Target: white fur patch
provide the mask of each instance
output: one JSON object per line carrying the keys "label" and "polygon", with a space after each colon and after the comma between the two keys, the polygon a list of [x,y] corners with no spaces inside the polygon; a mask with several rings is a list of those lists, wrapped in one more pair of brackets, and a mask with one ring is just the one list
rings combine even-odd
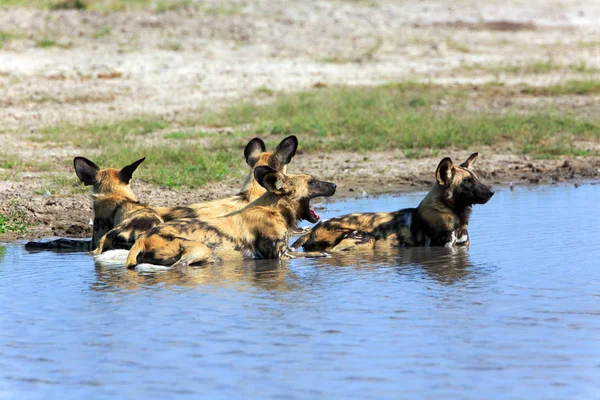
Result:
{"label": "white fur patch", "polygon": [[160,265],[156,265],[152,264],[142,263],[143,264],[139,264],[135,267],[135,271],[140,272],[158,272],[168,270],[172,268],[170,267]]}
{"label": "white fur patch", "polygon": [[[129,253],[129,250],[110,250],[98,255],[93,256],[95,262],[100,264],[106,267],[119,267],[124,268],[126,263],[127,257]],[[135,268],[136,271],[141,272],[152,272],[163,271],[171,268],[166,266],[143,263],[142,264],[138,264]]]}
{"label": "white fur patch", "polygon": [[446,248],[450,248],[453,247],[457,240],[456,235],[457,234],[453,231],[450,239],[445,245]]}
{"label": "white fur patch", "polygon": [[457,244],[461,244],[467,242],[468,240],[469,239],[467,234],[464,234],[466,235],[462,235],[460,238],[459,237],[456,241]]}
{"label": "white fur patch", "polygon": [[94,261],[106,266],[118,266],[125,267],[127,257],[129,253],[129,250],[124,250],[110,250],[103,253],[99,255],[94,255]]}

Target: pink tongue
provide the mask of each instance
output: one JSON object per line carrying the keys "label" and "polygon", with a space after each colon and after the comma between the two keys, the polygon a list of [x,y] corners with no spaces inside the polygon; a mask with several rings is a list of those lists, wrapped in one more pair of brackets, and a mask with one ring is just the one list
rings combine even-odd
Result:
{"label": "pink tongue", "polygon": [[316,220],[320,220],[320,216],[311,208],[310,209],[311,214]]}

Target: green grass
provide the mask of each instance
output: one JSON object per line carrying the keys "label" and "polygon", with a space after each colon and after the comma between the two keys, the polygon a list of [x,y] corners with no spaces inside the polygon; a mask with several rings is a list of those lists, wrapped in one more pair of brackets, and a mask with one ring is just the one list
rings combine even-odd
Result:
{"label": "green grass", "polygon": [[44,37],[36,42],[36,46],[42,48],[48,48],[53,47],[56,45],[56,41],[47,37]]}
{"label": "green grass", "polygon": [[232,16],[241,14],[242,6],[233,6],[229,7],[223,6],[215,6],[213,7],[204,7],[203,11],[205,15],[219,17]]}
{"label": "green grass", "polygon": [[[535,149],[535,143],[557,143],[565,137],[600,138],[600,126],[597,121],[582,120],[555,110],[532,111],[525,115],[515,112],[500,114],[473,112],[461,106],[469,96],[464,89],[450,89],[414,83],[405,83],[369,88],[330,88],[279,97],[275,103],[258,106],[246,103],[230,107],[208,121],[213,125],[233,126],[246,125],[256,126],[250,133],[256,135],[281,135],[296,134],[300,136],[303,150],[316,151],[332,151],[341,150],[360,151],[394,149],[438,149],[453,146],[468,148],[484,145],[492,145],[506,141],[515,142],[523,152],[538,155],[548,153],[546,148]],[[456,105],[449,111],[436,111],[435,106],[443,98]],[[565,155],[574,151],[569,139],[553,151],[563,148]]]}
{"label": "green grass", "polygon": [[0,234],[11,232],[18,233],[24,233],[28,232],[29,225],[31,227],[31,222],[27,219],[27,215],[21,211],[15,211],[8,215],[0,214]]}
{"label": "green grass", "polygon": [[598,69],[589,65],[585,61],[581,61],[571,64],[565,65],[549,59],[547,60],[537,60],[522,62],[507,64],[509,63],[497,64],[469,64],[460,66],[455,70],[464,71],[482,71],[496,75],[504,73],[509,74],[547,74],[556,71],[570,71],[580,73],[591,73],[598,72]]}
{"label": "green grass", "polygon": [[[35,138],[39,141],[68,142],[82,149],[82,154],[85,155],[85,150],[95,150],[100,154],[91,158],[100,166],[124,166],[139,158],[147,156],[144,166],[136,173],[136,177],[159,184],[171,186],[200,186],[210,181],[221,180],[229,176],[239,177],[240,166],[244,162],[239,148],[245,144],[242,140],[232,148],[217,141],[209,148],[197,143],[180,143],[175,140],[172,145],[152,144],[149,140],[150,135],[169,127],[169,123],[161,118],[151,117],[140,117],[132,119],[110,123],[100,123],[85,125],[59,125],[46,128],[40,137]],[[181,139],[186,134],[182,132],[173,132],[164,136],[170,139]]]}
{"label": "green grass", "polygon": [[474,111],[469,105],[485,100],[486,96],[509,98],[520,90],[539,91],[550,93],[587,93],[600,91],[600,82],[573,81],[554,87],[537,88],[525,87],[515,88],[493,85],[474,88],[469,86],[447,87],[410,82],[371,87],[327,87],[294,94],[277,95],[267,105],[244,102],[234,104],[220,111],[201,110],[184,120],[171,121],[158,117],[144,116],[122,121],[81,125],[63,124],[46,128],[35,140],[69,144],[81,149],[81,156],[93,151],[92,159],[101,166],[123,166],[144,155],[148,158],[135,177],[162,185],[177,186],[199,186],[207,182],[229,178],[237,179],[245,172],[242,150],[249,139],[257,135],[265,139],[271,149],[286,135],[295,134],[300,138],[300,149],[305,152],[366,151],[400,149],[410,158],[441,154],[443,149],[456,147],[475,150],[482,146],[510,144],[521,152],[543,158],[565,155],[591,155],[596,153],[576,147],[577,139],[600,141],[600,122],[595,119],[580,118],[557,109],[504,110],[500,113]]}
{"label": "green grass", "polygon": [[95,39],[99,39],[110,36],[112,33],[112,27],[110,26],[105,26],[99,29],[94,33],[94,37]]}
{"label": "green grass", "polygon": [[23,34],[13,32],[15,31],[10,31],[0,30],[0,49],[1,49],[7,44],[14,40],[21,39],[25,37],[25,35]]}
{"label": "green grass", "polygon": [[550,96],[573,95],[583,95],[596,93],[600,93],[600,81],[594,80],[570,80],[564,82],[546,86],[530,86],[525,84],[521,85],[520,92],[526,94],[537,96]]}
{"label": "green grass", "polygon": [[259,95],[271,96],[275,94],[275,91],[265,86],[260,86],[262,87],[258,87],[254,92]]}
{"label": "green grass", "polygon": [[161,49],[169,51],[180,51],[184,48],[183,47],[181,43],[174,40],[170,40],[168,41],[164,41],[157,46]]}

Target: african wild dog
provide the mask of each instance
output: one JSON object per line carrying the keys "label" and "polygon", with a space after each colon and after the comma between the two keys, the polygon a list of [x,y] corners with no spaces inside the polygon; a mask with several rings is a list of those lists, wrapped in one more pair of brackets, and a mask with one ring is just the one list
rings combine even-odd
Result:
{"label": "african wild dog", "polygon": [[113,168],[100,170],[96,164],[82,157],[76,157],[74,161],[77,175],[84,184],[92,186],[92,190],[94,214],[92,245],[96,254],[109,249],[129,249],[135,241],[136,236],[154,226],[163,222],[159,215],[149,206],[139,202],[129,186],[133,173],[146,158],[143,158],[119,170]]}
{"label": "african wild dog", "polygon": [[302,248],[307,251],[315,251],[330,250],[334,251],[349,250],[358,247],[371,248],[380,244],[395,246],[444,246],[469,245],[468,226],[469,218],[473,204],[485,204],[494,194],[490,187],[481,182],[471,168],[478,155],[474,153],[461,165],[454,165],[450,158],[444,158],[439,164],[435,173],[436,179],[433,187],[417,208],[408,208],[393,212],[371,213],[357,213],[333,218],[318,224],[292,244],[291,249]]}
{"label": "african wild dog", "polygon": [[316,197],[329,196],[335,194],[336,184],[318,180],[309,175],[285,175],[267,166],[259,166],[254,169],[254,176],[257,182],[266,189],[266,193],[242,209],[223,216],[207,218],[202,221],[197,219],[184,219],[173,221],[154,227],[138,239],[130,251],[127,260],[127,267],[131,268],[140,263],[148,263],[171,266],[186,266],[213,260],[225,259],[230,260],[244,257],[274,259],[281,258],[287,250],[288,232],[297,226],[299,219],[317,223],[319,216],[310,208],[310,200]]}
{"label": "african wild dog", "polygon": [[240,193],[228,198],[185,206],[175,207],[159,207],[155,209],[166,222],[186,218],[204,218],[224,215],[243,208],[251,202],[255,200],[265,193],[265,189],[255,181],[253,170],[259,166],[269,166],[285,175],[287,166],[295,155],[298,145],[298,140],[294,135],[284,138],[273,152],[267,152],[264,142],[259,138],[252,139],[245,147],[244,156],[249,167],[250,171],[244,182]]}
{"label": "african wild dog", "polygon": [[[92,186],[93,208],[94,213],[93,226],[93,236],[91,241],[86,241],[71,239],[60,239],[48,242],[30,242],[26,244],[26,250],[51,249],[89,251],[97,249],[102,237],[125,220],[136,214],[138,219],[156,219],[157,215],[152,216],[152,212],[149,207],[139,202],[129,186],[130,181],[135,170],[146,159],[143,158],[119,170],[112,168],[101,169],[93,162],[83,157],[74,157],[74,167],[77,177],[87,186]],[[138,225],[135,229],[142,228]]]}

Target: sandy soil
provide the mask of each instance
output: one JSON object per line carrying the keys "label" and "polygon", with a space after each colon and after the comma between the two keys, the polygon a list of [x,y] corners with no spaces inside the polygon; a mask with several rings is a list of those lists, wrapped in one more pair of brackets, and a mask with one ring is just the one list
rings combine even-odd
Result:
{"label": "sandy soil", "polygon": [[[142,113],[173,117],[202,106],[221,106],[235,100],[252,98],[256,90],[263,87],[278,92],[298,91],[319,84],[371,84],[408,79],[424,80],[441,83],[480,83],[499,79],[507,83],[547,84],[582,75],[576,71],[554,71],[543,74],[492,74],[464,67],[473,64],[498,64],[550,59],[562,65],[583,63],[591,69],[600,69],[600,8],[591,0],[550,0],[542,2],[504,1],[448,1],[434,0],[414,2],[368,0],[320,1],[207,1],[164,13],[142,12],[110,13],[16,9],[0,9],[0,30],[13,33],[0,49],[0,140],[4,147],[29,157],[55,160],[80,155],[79,149],[33,142],[21,133],[34,134],[41,128],[55,123],[120,119]],[[363,154],[347,153],[298,155],[291,170],[311,172],[339,183],[341,196],[426,188],[440,157],[407,160],[400,151]],[[45,197],[41,175],[27,174],[14,181],[0,181],[0,213],[23,210],[35,224],[27,237],[88,235],[92,201],[85,195]],[[598,179],[600,158],[537,160],[513,154],[509,147],[480,149],[479,171],[489,181],[500,185]],[[230,195],[238,189],[238,182],[212,184],[202,188],[170,190],[135,181],[134,188],[142,200],[155,204],[182,204]],[[595,114],[599,98],[569,96],[553,99],[515,99],[522,102],[553,102],[586,115]],[[45,37],[55,41],[55,45],[44,49],[36,44]],[[457,158],[466,157],[465,151],[443,151]],[[588,71],[586,77],[599,75]]]}

